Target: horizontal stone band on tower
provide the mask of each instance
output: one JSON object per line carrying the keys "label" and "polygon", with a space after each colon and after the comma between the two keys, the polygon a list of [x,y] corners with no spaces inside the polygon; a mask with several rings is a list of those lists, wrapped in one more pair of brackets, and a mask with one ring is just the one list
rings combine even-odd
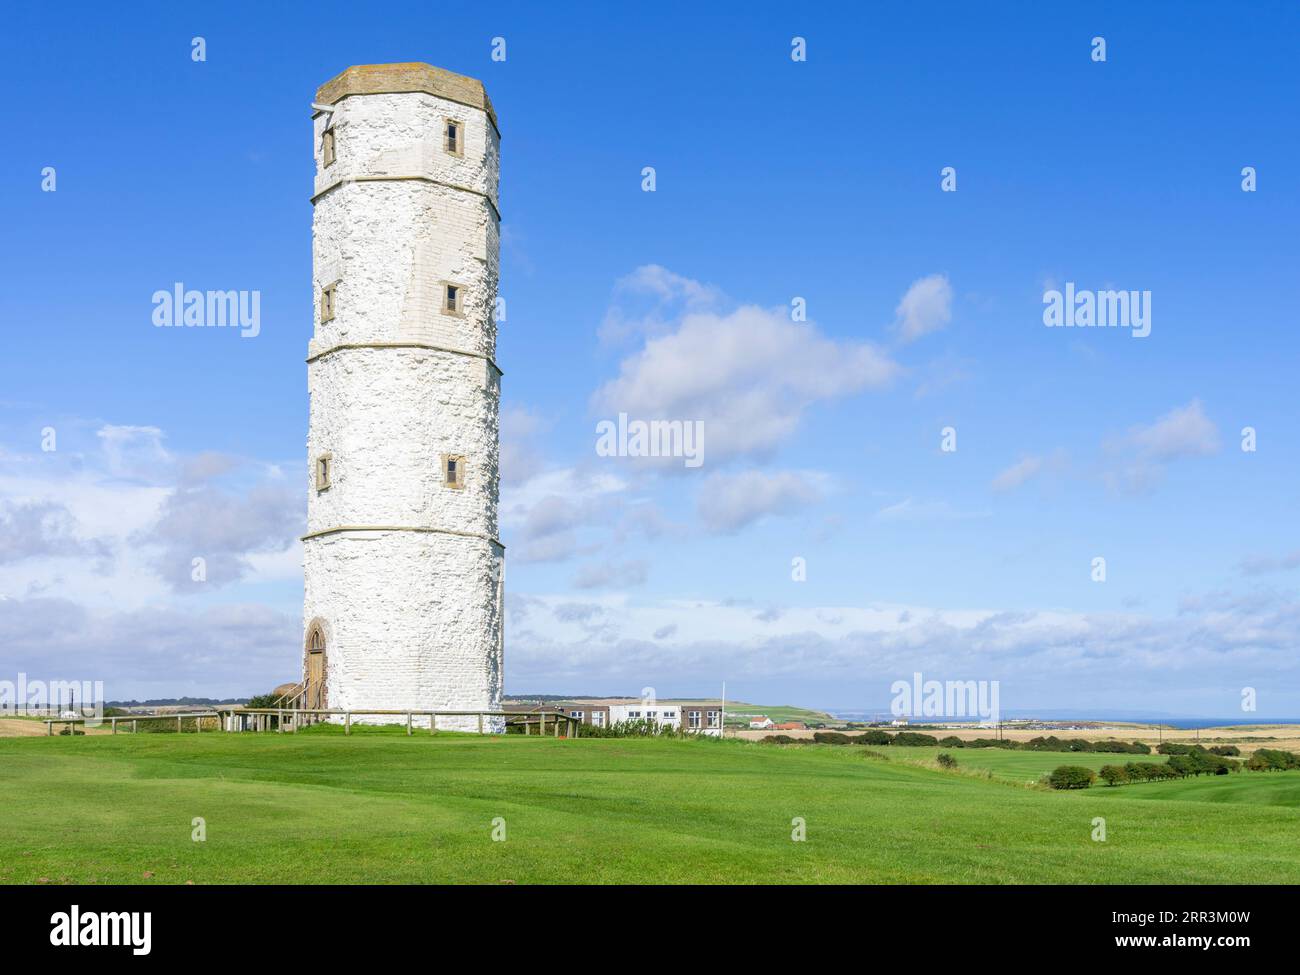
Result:
{"label": "horizontal stone band on tower", "polygon": [[366,175],[350,177],[343,177],[325,187],[310,197],[310,202],[314,205],[318,200],[336,189],[349,184],[371,182],[381,182],[420,181],[458,191],[475,195],[483,199],[490,206],[497,221],[501,221],[501,214],[498,205],[488,194],[476,189],[435,179],[421,174],[410,175]]}
{"label": "horizontal stone band on tower", "polygon": [[363,349],[421,349],[480,359],[492,367],[499,377],[505,375],[492,357],[476,352],[420,342],[374,342],[372,343],[340,343],[308,356],[306,362],[310,363],[339,351]]}
{"label": "horizontal stone band on tower", "polygon": [[300,542],[329,535],[346,532],[386,532],[390,531],[421,532],[451,535],[482,540],[499,547],[504,550],[505,546],[497,539],[485,534],[425,526],[373,526],[349,525],[328,528],[309,533],[300,537]]}

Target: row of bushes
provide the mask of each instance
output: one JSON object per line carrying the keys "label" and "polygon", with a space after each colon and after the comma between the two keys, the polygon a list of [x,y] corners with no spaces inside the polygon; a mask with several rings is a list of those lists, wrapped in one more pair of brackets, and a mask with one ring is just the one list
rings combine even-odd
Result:
{"label": "row of bushes", "polygon": [[968,748],[1000,748],[1010,750],[1119,753],[1128,754],[1150,754],[1150,747],[1140,742],[1102,741],[1092,742],[1082,739],[1059,739],[1053,736],[1036,738],[1023,742],[1001,739],[975,739],[967,741],[954,736],[941,738],[923,733],[907,731],[890,734],[878,729],[873,729],[859,735],[850,735],[840,732],[828,731],[816,732],[811,739],[804,738],[798,739],[785,735],[770,735],[763,738],[764,742],[779,744],[815,743],[841,745],[851,744],[873,746],[889,745],[923,747]]}
{"label": "row of bushes", "polygon": [[[1206,774],[1223,775],[1241,771],[1243,763],[1231,757],[1241,753],[1235,746],[1220,746],[1208,749],[1197,746],[1178,746],[1174,752],[1161,752],[1169,756],[1165,763],[1133,763],[1104,766],[1097,772],[1077,766],[1060,766],[1048,776],[1049,785],[1057,789],[1087,788],[1099,778],[1110,786],[1139,782],[1182,778]],[[1254,771],[1271,771],[1300,769],[1300,755],[1278,750],[1260,749],[1244,764],[1245,768]]]}
{"label": "row of bushes", "polygon": [[1060,739],[1054,736],[1034,738],[1012,747],[1030,751],[1112,753],[1127,754],[1151,754],[1150,746],[1137,741],[1129,742],[1110,740],[1091,741],[1084,739]]}
{"label": "row of bushes", "polygon": [[1300,755],[1276,749],[1258,749],[1246,763],[1246,767],[1253,771],[1276,771],[1300,769]]}
{"label": "row of bushes", "polygon": [[[1098,771],[1079,766],[1059,766],[1048,775],[1048,783],[1054,789],[1075,789],[1088,788],[1100,778],[1110,787],[1136,782],[1155,781],[1184,778],[1188,775],[1199,775],[1208,772],[1215,774],[1227,774],[1231,769],[1223,766],[1198,771],[1191,767],[1175,765],[1175,758],[1187,764],[1193,761],[1190,756],[1174,756],[1166,763],[1128,763],[1124,765],[1105,765]],[[1239,763],[1233,763],[1239,772]]]}
{"label": "row of bushes", "polygon": [[1228,745],[1205,748],[1196,744],[1166,742],[1160,744],[1157,748],[1157,753],[1165,755],[1187,755],[1202,751],[1221,756],[1241,756],[1240,749],[1236,746]]}

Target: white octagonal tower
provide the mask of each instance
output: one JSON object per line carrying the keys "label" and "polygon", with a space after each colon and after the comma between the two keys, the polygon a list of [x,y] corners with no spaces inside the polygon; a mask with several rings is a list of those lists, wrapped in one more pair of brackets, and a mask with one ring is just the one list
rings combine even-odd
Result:
{"label": "white octagonal tower", "polygon": [[[493,109],[481,83],[424,63],[353,66],[318,89],[314,120],[316,164],[313,234],[315,329],[307,357],[310,394],[308,533],[305,537],[304,677],[309,706],[349,709],[499,710],[503,679],[503,549],[497,537],[500,372],[494,361],[499,245],[498,177],[499,135]],[[477,729],[477,718],[439,719],[438,727]]]}

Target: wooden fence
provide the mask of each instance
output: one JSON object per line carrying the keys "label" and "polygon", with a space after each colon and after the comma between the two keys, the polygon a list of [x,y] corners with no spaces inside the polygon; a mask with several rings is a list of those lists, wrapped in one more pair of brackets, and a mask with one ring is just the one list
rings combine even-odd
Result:
{"label": "wooden fence", "polygon": [[76,725],[95,722],[95,726],[110,724],[112,734],[117,734],[119,723],[130,722],[131,732],[137,732],[140,721],[176,721],[176,732],[182,732],[184,719],[195,719],[195,732],[200,732],[203,718],[217,718],[219,730],[227,732],[265,731],[296,732],[300,726],[326,717],[343,717],[345,735],[350,735],[353,717],[394,716],[405,717],[407,734],[412,735],[415,717],[429,717],[429,734],[436,734],[438,717],[476,717],[478,733],[485,733],[485,719],[503,718],[506,724],[522,725],[526,734],[531,734],[530,728],[536,727],[538,735],[546,735],[549,722],[553,736],[559,737],[562,722],[568,737],[578,738],[582,721],[561,712],[441,710],[247,708],[233,707],[204,712],[100,718],[46,718],[47,735],[54,736],[54,725],[65,725],[74,730]]}
{"label": "wooden fence", "polygon": [[184,719],[195,719],[195,733],[200,732],[202,718],[220,718],[217,711],[202,712],[153,715],[136,715],[116,717],[88,718],[53,718],[45,719],[48,736],[52,736],[54,725],[66,725],[73,730],[77,724],[89,724],[93,727],[111,724],[111,734],[117,734],[119,723],[130,723],[132,732],[138,732],[138,723],[142,721],[175,721],[177,733],[182,731]]}
{"label": "wooden fence", "polygon": [[[429,717],[429,733],[434,734],[438,731],[437,722],[440,717],[477,717],[477,733],[484,734],[484,719],[502,718],[506,724],[522,724],[527,735],[530,727],[536,726],[538,735],[546,735],[549,718],[554,737],[560,736],[560,724],[564,723],[567,736],[577,738],[580,733],[581,721],[562,712],[544,712],[468,710],[319,709],[276,708],[223,708],[217,710],[226,718],[224,731],[265,731],[272,730],[296,732],[303,718],[343,717],[344,733],[350,736],[353,717],[397,716],[405,717],[407,734],[413,734],[414,717]],[[510,718],[524,719],[511,723]]]}

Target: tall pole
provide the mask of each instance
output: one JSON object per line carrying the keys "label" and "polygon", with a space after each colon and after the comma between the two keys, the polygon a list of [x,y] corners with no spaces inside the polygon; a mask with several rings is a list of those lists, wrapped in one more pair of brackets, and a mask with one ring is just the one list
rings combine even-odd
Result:
{"label": "tall pole", "polygon": [[722,692],[720,704],[720,719],[719,738],[725,737],[725,711],[726,689],[725,679],[722,683]]}

